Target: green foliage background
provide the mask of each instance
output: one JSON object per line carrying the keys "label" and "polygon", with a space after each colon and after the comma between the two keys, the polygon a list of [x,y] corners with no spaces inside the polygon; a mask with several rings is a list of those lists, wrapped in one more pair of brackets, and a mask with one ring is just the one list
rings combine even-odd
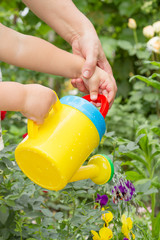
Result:
{"label": "green foliage background", "polygon": [[[120,222],[121,212],[128,212],[132,217],[136,239],[160,239],[160,216],[159,212],[160,206],[160,195],[159,191],[160,183],[159,171],[160,135],[160,110],[159,77],[160,67],[157,63],[160,56],[147,51],[146,46],[147,39],[142,34],[142,28],[159,20],[159,0],[141,0],[105,0],[101,1],[91,0],[85,0],[81,1],[75,0],[76,5],[92,22],[95,27],[100,39],[105,53],[112,67],[118,87],[117,97],[106,119],[107,132],[98,148],[95,152],[108,154],[113,161],[118,178],[125,176],[136,185],[136,196],[134,201],[116,206],[113,204],[111,192],[114,182],[100,186],[95,185],[89,180],[83,181],[68,185],[65,189],[59,192],[47,191],[39,187],[26,178],[15,163],[14,156],[14,150],[17,144],[22,140],[22,136],[26,131],[26,120],[18,113],[8,112],[6,118],[2,123],[5,148],[0,154],[0,240],[7,240],[64,239],[92,239],[90,232],[91,228],[97,231],[103,226],[100,208],[94,209],[94,203],[97,193],[109,195],[109,210],[113,212],[115,217],[114,224],[114,239],[123,239]],[[49,27],[30,11],[23,17],[23,12],[25,5],[19,0],[8,1],[0,0],[0,22],[22,33],[40,37],[67,51],[71,51],[71,47]],[[59,97],[70,94],[71,89],[66,88],[67,79],[31,71],[2,63],[3,81],[15,81],[23,83],[39,83],[52,88],[57,92]],[[136,42],[132,30],[128,28],[127,24],[130,17],[134,18],[137,23],[137,32],[138,42]],[[142,215],[137,211],[140,206],[146,208],[146,215]],[[147,210],[148,206],[152,208],[152,214]]]}

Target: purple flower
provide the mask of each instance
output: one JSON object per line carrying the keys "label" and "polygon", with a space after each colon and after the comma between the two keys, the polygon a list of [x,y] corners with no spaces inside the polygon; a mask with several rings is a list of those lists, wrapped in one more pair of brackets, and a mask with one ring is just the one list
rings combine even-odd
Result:
{"label": "purple flower", "polygon": [[118,184],[115,186],[114,187],[112,190],[113,197],[113,201],[114,203],[118,203],[120,199],[121,200],[127,201],[131,200],[132,197],[135,192],[135,188],[134,186],[129,180],[125,181],[122,179],[120,179]]}
{"label": "purple flower", "polygon": [[129,239],[125,237],[125,238],[122,239],[124,240],[129,240]]}
{"label": "purple flower", "polygon": [[102,195],[101,197],[98,193],[97,195],[96,202],[99,202],[101,206],[101,208],[107,204],[108,200],[108,199],[107,195]]}

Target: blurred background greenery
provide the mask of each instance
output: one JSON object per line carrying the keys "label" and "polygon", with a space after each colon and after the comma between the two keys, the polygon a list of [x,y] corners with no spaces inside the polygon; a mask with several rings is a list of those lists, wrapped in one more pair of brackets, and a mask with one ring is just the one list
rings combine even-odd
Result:
{"label": "blurred background greenery", "polygon": [[[75,5],[90,19],[94,26],[101,41],[105,54],[111,65],[118,88],[117,96],[113,105],[106,118],[107,131],[99,147],[94,151],[96,152],[108,154],[113,161],[117,172],[121,169],[126,175],[127,179],[132,180],[137,187],[137,197],[133,205],[138,206],[149,207],[153,210],[149,218],[143,217],[133,219],[148,233],[148,238],[137,229],[136,239],[160,239],[160,216],[159,212],[160,206],[160,195],[159,191],[160,185],[159,169],[160,165],[159,157],[160,149],[160,133],[159,129],[160,125],[160,87],[155,88],[153,82],[160,82],[160,67],[155,63],[160,61],[160,54],[147,50],[147,43],[149,39],[143,35],[143,28],[154,23],[159,20],[160,5],[159,0],[103,0],[99,1],[95,0],[84,0],[82,1],[74,0]],[[87,181],[87,187],[83,184],[77,183],[61,193],[48,193],[47,197],[42,194],[43,198],[38,198],[40,195],[40,187],[35,189],[35,185],[31,184],[30,180],[26,180],[22,173],[14,165],[9,167],[12,171],[8,170],[8,163],[7,158],[14,162],[13,150],[14,146],[10,144],[18,144],[22,139],[22,135],[27,131],[26,126],[26,120],[22,117],[20,113],[8,112],[6,117],[2,123],[3,131],[3,136],[5,143],[6,150],[0,155],[2,162],[0,166],[3,171],[0,177],[3,186],[0,192],[3,197],[0,200],[5,209],[9,209],[5,216],[0,210],[1,216],[6,217],[6,221],[1,221],[0,226],[2,233],[0,240],[13,239],[30,239],[91,239],[87,231],[87,227],[81,231],[81,221],[85,214],[80,215],[77,221],[71,217],[75,213],[76,209],[84,209],[86,205],[97,191],[103,194],[105,187],[98,187]],[[0,22],[5,25],[25,34],[36,36],[42,38],[67,51],[71,51],[71,47],[47,25],[38,18],[19,0],[0,0]],[[1,62],[1,67],[3,75],[3,81],[16,81],[22,83],[37,83],[48,86],[56,91],[59,97],[70,94],[77,95],[83,95],[71,87],[70,80],[62,77],[45,74],[15,67]],[[58,230],[53,233],[59,237],[50,238],[50,233],[47,229],[51,224],[51,215],[50,211],[56,212],[54,224]],[[129,18],[133,18],[136,22],[137,27],[134,29],[128,28],[128,22]],[[40,204],[50,210],[42,212],[46,218],[42,225],[42,213],[36,211],[42,211]],[[34,227],[28,219],[31,218],[36,218],[36,224]],[[24,196],[29,196],[30,198],[25,197],[18,191],[23,185]],[[144,75],[145,81],[140,77],[136,79],[135,75]],[[6,223],[10,225],[10,231],[7,230]],[[33,199],[33,196],[38,199],[36,204]],[[13,220],[12,225],[9,221],[9,217]],[[74,230],[69,226],[73,224]],[[62,236],[66,231],[68,235]],[[75,237],[76,232],[80,237]],[[66,229],[70,229],[70,234]],[[6,175],[9,176],[7,181]],[[150,234],[151,230],[152,225],[152,234]],[[128,80],[132,78],[132,82]],[[85,211],[89,211],[86,207]],[[35,238],[31,238],[34,234]]]}

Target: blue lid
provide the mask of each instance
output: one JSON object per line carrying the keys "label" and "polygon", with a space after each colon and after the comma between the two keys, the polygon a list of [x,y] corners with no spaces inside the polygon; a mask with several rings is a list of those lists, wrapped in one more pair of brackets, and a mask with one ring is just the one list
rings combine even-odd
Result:
{"label": "blue lid", "polygon": [[100,112],[93,104],[86,100],[80,97],[76,96],[64,96],[66,97],[62,97],[60,100],[61,103],[64,104],[71,106],[77,109],[86,115],[93,123],[97,129],[97,130],[99,134],[100,139],[100,141],[105,132],[106,128],[105,122],[104,118]]}

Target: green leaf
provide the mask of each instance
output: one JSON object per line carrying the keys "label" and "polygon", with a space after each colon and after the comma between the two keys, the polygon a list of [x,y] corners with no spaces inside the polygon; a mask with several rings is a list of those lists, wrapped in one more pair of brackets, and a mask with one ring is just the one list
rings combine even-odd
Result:
{"label": "green leaf", "polygon": [[134,183],[136,190],[137,194],[139,192],[144,193],[148,191],[151,185],[151,180],[146,179],[142,179],[140,180],[139,180]]}
{"label": "green leaf", "polygon": [[118,40],[117,43],[119,47],[125,50],[129,50],[133,48],[132,44],[130,42],[123,40]]}
{"label": "green leaf", "polygon": [[13,167],[13,162],[8,159],[9,158],[2,157],[2,161],[4,162],[6,166],[12,169]]}
{"label": "green leaf", "polygon": [[150,63],[150,64],[160,67],[160,62],[152,61],[146,61],[146,63]]}
{"label": "green leaf", "polygon": [[14,194],[16,195],[11,194],[5,197],[6,200],[14,200],[18,199],[21,195],[22,194]]}
{"label": "green leaf", "polygon": [[152,127],[151,129],[156,135],[160,136],[160,128],[156,127]]}
{"label": "green leaf", "polygon": [[12,152],[16,150],[14,149],[18,146],[16,144],[12,144],[8,146],[3,149],[0,153],[3,153]]}
{"label": "green leaf", "polygon": [[157,189],[153,187],[154,188],[149,189],[148,191],[143,194],[145,195],[149,195],[153,193],[158,193],[158,190]]}
{"label": "green leaf", "polygon": [[15,206],[15,201],[11,200],[6,200],[5,202],[8,206],[12,207]]}
{"label": "green leaf", "polygon": [[160,82],[157,81],[152,79],[147,78],[143,76],[138,75],[134,75],[136,76],[131,77],[129,81],[131,82],[132,80],[136,78],[148,84],[148,85],[153,87],[159,90],[160,90]]}
{"label": "green leaf", "polygon": [[144,177],[142,175],[137,173],[138,172],[132,171],[126,171],[125,174],[127,179],[133,181],[135,181],[142,178]]}
{"label": "green leaf", "polygon": [[127,149],[130,151],[132,151],[138,148],[139,148],[135,142],[129,142],[127,145]]}
{"label": "green leaf", "polygon": [[124,153],[132,151],[138,149],[139,147],[135,142],[131,142],[131,140],[126,146],[124,145],[120,145],[119,147],[119,151],[120,153]]}
{"label": "green leaf", "polygon": [[145,178],[146,177],[143,170],[140,169],[139,166],[135,165],[137,164],[130,161],[126,161],[128,162],[123,162],[122,161],[121,166],[130,165],[128,166],[133,166],[137,171],[137,172]]}
{"label": "green leaf", "polygon": [[147,162],[141,157],[137,154],[132,152],[128,152],[130,153],[124,153],[124,155],[129,157],[130,158],[134,160],[136,160],[142,163],[143,163],[144,166],[147,167]]}
{"label": "green leaf", "polygon": [[143,151],[148,155],[149,154],[148,150],[149,152],[148,143],[148,139],[147,132],[144,126],[142,126],[138,129],[137,134],[138,136],[142,134],[144,134],[144,135],[139,141],[139,143]]}
{"label": "green leaf", "polygon": [[28,211],[30,210],[26,211],[25,216],[31,218],[43,217],[43,216],[42,212],[37,211],[33,210],[35,211]]}
{"label": "green leaf", "polygon": [[148,78],[150,79],[151,78],[152,79],[156,77],[160,77],[160,74],[156,73],[154,73]]}
{"label": "green leaf", "polygon": [[14,126],[16,125],[11,125],[10,130],[11,133],[17,136],[22,136],[26,130],[26,127],[21,128]]}
{"label": "green leaf", "polygon": [[150,56],[150,52],[148,51],[141,50],[137,50],[136,54],[139,59],[148,59]]}
{"label": "green leaf", "polygon": [[63,218],[63,212],[57,212],[54,217],[56,220],[62,220]]}
{"label": "green leaf", "polygon": [[50,210],[46,209],[41,209],[41,211],[45,216],[49,217],[53,217],[53,214]]}
{"label": "green leaf", "polygon": [[3,205],[1,206],[0,207],[0,222],[3,224],[5,224],[9,216],[9,208]]}
{"label": "green leaf", "polygon": [[[160,159],[158,159],[154,166],[155,169],[159,167],[160,163]],[[160,151],[157,153],[160,154]]]}
{"label": "green leaf", "polygon": [[132,1],[121,1],[120,6],[119,4],[119,9],[120,15],[130,17],[138,11],[139,11],[140,6],[141,6],[140,2],[136,2],[136,4],[133,4]]}
{"label": "green leaf", "polygon": [[113,59],[115,55],[115,53],[117,46],[117,42],[116,40],[112,38],[108,38],[108,35],[107,37],[103,36],[99,38],[101,39],[100,40],[105,54],[107,58]]}
{"label": "green leaf", "polygon": [[158,176],[157,176],[153,179],[152,180],[152,185],[157,188],[159,189],[160,187],[160,182],[158,178]]}

